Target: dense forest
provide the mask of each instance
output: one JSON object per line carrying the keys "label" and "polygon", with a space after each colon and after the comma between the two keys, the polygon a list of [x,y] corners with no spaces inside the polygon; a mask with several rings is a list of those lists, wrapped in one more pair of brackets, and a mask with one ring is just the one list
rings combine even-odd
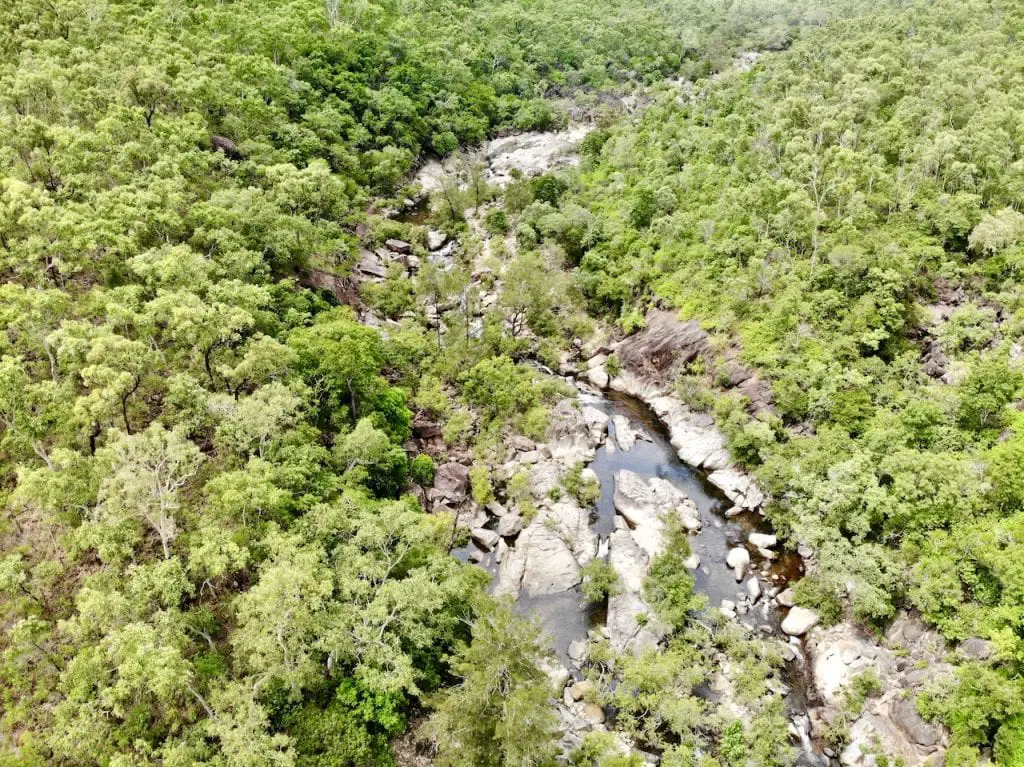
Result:
{"label": "dense forest", "polygon": [[739,397],[713,395],[720,371],[701,363],[679,382],[679,393],[695,407],[713,411],[728,431],[735,456],[753,468],[776,500],[767,510],[775,526],[819,552],[820,568],[797,589],[805,601],[838,618],[848,606],[860,620],[883,624],[900,604],[911,604],[952,639],[987,636],[998,648],[994,661],[966,663],[957,671],[958,684],[935,692],[927,707],[951,726],[956,744],[946,763],[971,764],[993,735],[1018,743],[1024,691],[1021,679],[1024,620],[1020,559],[1024,525],[1021,330],[1020,259],[1024,245],[1022,126],[1024,71],[1018,52],[1024,17],[1015,3],[936,2],[884,8],[805,33],[792,49],[764,60],[749,73],[731,73],[684,101],[669,89],[639,120],[599,135],[586,172],[567,202],[591,214],[580,264],[584,289],[594,311],[616,317],[626,330],[643,322],[644,309],[658,302],[697,319],[771,380],[775,410],[750,419]]}
{"label": "dense forest", "polygon": [[[487,573],[450,555],[460,535],[451,509],[423,504],[448,453],[467,459],[473,505],[491,504],[511,436],[542,440],[567,384],[546,371],[604,327],[620,337],[641,329],[652,307],[695,320],[771,385],[772,406],[754,411],[710,354],[695,359],[676,385],[678,398],[720,424],[736,462],[753,472],[770,498],[764,513],[789,547],[813,550],[814,568],[795,586],[797,603],[880,632],[900,609],[913,609],[952,643],[982,637],[993,649],[982,658],[955,657],[956,673],[919,696],[920,714],[949,728],[948,765],[1024,764],[1024,432],[1021,334],[1024,176],[1024,10],[1010,0],[916,2],[663,0],[9,0],[0,11],[0,766],[213,767],[392,765],[410,725],[438,765],[637,767],[642,757],[618,754],[599,736],[560,756],[539,629],[489,592]],[[740,767],[794,764],[779,700],[765,693],[780,658],[740,634],[703,625],[683,534],[674,529],[644,588],[670,631],[660,653],[594,662],[600,674],[617,675],[602,703],[618,712],[618,728],[670,767]],[[499,195],[466,159],[459,184],[437,190],[428,220],[464,249],[463,264],[445,271],[429,264],[426,228],[389,215],[419,193],[409,180],[426,157],[454,157],[496,135],[557,129],[584,120],[580,168],[515,180]],[[722,720],[701,702],[716,652],[745,668],[750,719]],[[397,239],[425,261],[415,277],[395,267],[359,288],[349,277],[367,249]],[[505,285],[493,305],[480,304],[482,240]],[[416,427],[436,422],[444,452],[419,450]],[[616,585],[598,563],[583,584],[604,599]],[[578,469],[554,492],[594,502]],[[501,480],[503,494],[529,507],[517,475]],[[369,307],[389,325],[381,332],[346,304]],[[464,213],[487,205],[481,228]]]}

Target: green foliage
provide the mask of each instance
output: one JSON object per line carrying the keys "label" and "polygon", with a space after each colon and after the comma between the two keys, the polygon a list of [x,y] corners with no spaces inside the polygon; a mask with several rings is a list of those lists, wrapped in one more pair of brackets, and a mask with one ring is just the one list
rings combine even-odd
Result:
{"label": "green foliage", "polygon": [[620,593],[621,585],[618,573],[608,561],[602,559],[594,558],[585,564],[581,570],[582,580],[581,590],[585,598],[591,602],[602,602],[609,597]]}
{"label": "green foliage", "polygon": [[669,517],[664,536],[666,548],[653,562],[644,587],[645,597],[663,621],[678,630],[685,626],[691,614],[705,605],[704,597],[693,593],[694,579],[684,562],[691,554],[686,531],[677,517]]}
{"label": "green foliage", "polygon": [[412,482],[423,487],[428,487],[432,485],[434,479],[436,466],[432,458],[426,454],[419,454],[409,462],[409,477]]}
{"label": "green foliage", "polygon": [[490,470],[486,464],[477,464],[470,471],[470,476],[471,494],[474,501],[482,507],[495,499],[494,490],[491,479]]}
{"label": "green foliage", "polygon": [[452,662],[452,670],[461,681],[440,697],[431,720],[431,728],[438,740],[438,764],[461,766],[477,765],[498,767],[522,764],[553,765],[555,753],[554,730],[556,717],[547,704],[552,693],[550,682],[534,661],[540,649],[537,628],[514,614],[507,604],[484,606],[478,611],[472,626],[472,641],[458,651]]}
{"label": "green foliage", "polygon": [[508,230],[508,223],[505,211],[499,208],[490,208],[484,216],[484,224],[487,231],[494,235],[504,235]]}
{"label": "green foliage", "polygon": [[573,465],[562,479],[562,485],[577,501],[584,508],[592,506],[600,496],[600,483],[593,476],[589,477],[584,476],[585,465],[581,462]]}

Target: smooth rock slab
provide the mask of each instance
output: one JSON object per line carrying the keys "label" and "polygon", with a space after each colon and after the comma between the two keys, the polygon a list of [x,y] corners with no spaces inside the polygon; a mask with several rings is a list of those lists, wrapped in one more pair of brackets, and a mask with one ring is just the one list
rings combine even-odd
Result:
{"label": "smooth rock slab", "polygon": [[[657,624],[650,609],[636,593],[624,593],[613,596],[609,599],[606,626],[611,643],[615,649],[621,651],[627,650],[638,652],[656,647],[665,634],[664,628]],[[641,615],[646,616],[646,621],[642,624],[637,618]]]}
{"label": "smooth rock slab", "polygon": [[610,537],[609,554],[609,562],[618,575],[625,590],[632,592],[639,592],[642,588],[644,579],[650,567],[651,560],[645,550],[638,545],[629,531],[625,530],[615,530]]}
{"label": "smooth rock slab", "polygon": [[637,431],[633,428],[629,419],[623,415],[618,414],[612,416],[611,421],[614,427],[615,440],[619,448],[625,451],[629,451],[635,445],[638,436]]}

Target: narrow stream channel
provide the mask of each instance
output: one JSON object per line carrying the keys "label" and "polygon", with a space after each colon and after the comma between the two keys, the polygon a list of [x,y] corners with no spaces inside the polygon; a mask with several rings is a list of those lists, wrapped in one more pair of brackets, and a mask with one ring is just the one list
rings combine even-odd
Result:
{"label": "narrow stream channel", "polygon": [[[609,391],[607,396],[581,391],[580,402],[604,411],[609,417],[608,436],[588,466],[600,479],[600,495],[591,513],[591,526],[604,542],[613,531],[616,512],[613,499],[616,473],[627,469],[645,478],[656,477],[669,481],[683,491],[696,505],[701,516],[702,530],[690,536],[691,550],[700,557],[700,566],[695,572],[695,591],[707,597],[708,609],[717,608],[725,599],[738,603],[743,587],[726,564],[727,552],[737,546],[746,546],[752,555],[746,578],[756,573],[764,591],[779,590],[802,575],[802,562],[798,554],[780,549],[774,561],[764,561],[747,541],[751,532],[771,533],[771,528],[760,515],[750,512],[727,518],[724,513],[732,504],[700,471],[682,463],[670,443],[668,434],[654,413],[643,403],[627,395]],[[578,587],[566,592],[532,597],[524,590],[516,602],[516,610],[537,620],[562,664],[571,667],[568,652],[571,643],[586,638],[589,630],[601,628],[605,621],[605,607],[586,602]],[[806,717],[808,679],[804,661],[797,648],[796,658],[787,663],[782,678],[789,690],[785,703],[804,750],[798,763],[812,766],[820,763],[798,723]],[[781,617],[774,603],[766,594],[736,620],[755,631],[787,641],[780,629]],[[638,439],[628,451],[618,448],[613,416],[625,416]],[[495,556],[477,550],[474,558],[496,578],[498,567]],[[476,547],[471,543],[453,553],[466,561]]]}

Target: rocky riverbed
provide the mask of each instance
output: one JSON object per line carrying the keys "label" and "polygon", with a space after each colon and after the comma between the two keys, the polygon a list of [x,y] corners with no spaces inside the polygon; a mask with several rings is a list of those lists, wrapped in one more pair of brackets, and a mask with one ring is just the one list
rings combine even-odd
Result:
{"label": "rocky riverbed", "polygon": [[[557,690],[567,749],[577,744],[585,731],[604,728],[606,712],[587,701],[582,676],[588,639],[607,640],[619,652],[657,647],[665,631],[644,601],[641,587],[652,561],[661,551],[665,515],[674,515],[691,536],[692,555],[687,564],[709,606],[750,635],[777,643],[788,666],[772,693],[786,697],[792,741],[800,746],[802,764],[874,765],[879,751],[901,757],[908,767],[941,757],[947,734],[920,719],[911,703],[925,676],[914,671],[927,664],[942,674],[941,648],[916,620],[904,615],[882,642],[845,623],[824,630],[815,612],[796,605],[788,583],[814,564],[812,551],[804,546],[783,547],[760,514],[766,499],[751,477],[736,467],[711,416],[688,409],[672,392],[682,365],[711,352],[707,334],[694,322],[679,322],[672,312],[654,311],[648,316],[645,330],[615,343],[581,345],[558,371],[578,392],[553,408],[549,433],[541,444],[519,436],[508,440],[506,462],[496,472],[499,499],[481,508],[469,499],[468,465],[455,461],[441,465],[425,499],[430,509],[451,511],[468,532],[469,544],[454,553],[491,571],[494,593],[514,598],[519,610],[536,618],[549,636],[556,657],[547,667]],[[584,125],[567,131],[500,138],[479,150],[489,181],[502,187],[515,167],[528,176],[576,163],[570,148],[587,133]],[[717,351],[728,386],[747,396],[753,410],[771,409],[771,388],[739,362],[736,348]],[[398,262],[413,274],[421,263],[408,243],[390,240],[378,251],[364,250],[358,270],[363,279],[380,280],[388,264]],[[587,604],[580,590],[584,567],[596,557],[610,562],[624,588],[603,605]],[[868,668],[882,678],[882,691],[852,720],[844,710],[843,689]],[[461,244],[434,230],[427,231],[428,258],[442,267],[457,258]],[[723,657],[709,694],[729,709],[732,671]],[[575,481],[598,487],[595,503],[582,503],[566,491],[567,477],[583,465]],[[450,167],[428,162],[416,179],[425,191],[436,190]],[[845,746],[834,751],[824,745],[829,729],[844,716],[850,734]],[[469,219],[470,230],[485,243],[473,273],[478,279],[490,242],[476,210]],[[493,303],[502,289],[502,274],[495,274],[481,297],[482,307]],[[425,444],[439,439],[440,429],[421,423],[417,434]],[[423,206],[411,206],[405,217],[412,223],[424,222]],[[509,492],[516,477],[525,479],[526,495]],[[912,670],[901,656],[909,650],[917,665]],[[505,249],[514,253],[515,239],[508,237]]]}

